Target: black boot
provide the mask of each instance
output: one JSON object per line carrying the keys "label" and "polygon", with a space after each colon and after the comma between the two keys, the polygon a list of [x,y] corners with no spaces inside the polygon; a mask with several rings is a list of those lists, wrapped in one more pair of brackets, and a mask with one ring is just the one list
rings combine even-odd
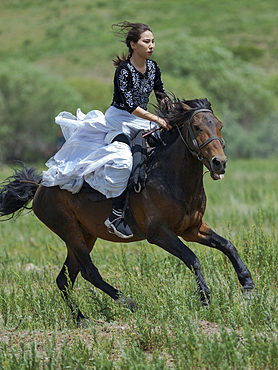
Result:
{"label": "black boot", "polygon": [[122,210],[113,209],[111,214],[106,220],[104,224],[107,226],[109,232],[114,234],[121,238],[127,239],[133,237],[133,234],[131,230],[123,217],[123,213]]}
{"label": "black boot", "polygon": [[127,224],[124,218],[123,210],[125,206],[126,200],[126,191],[124,191],[121,195],[117,197],[112,199],[112,212],[110,216],[106,219],[105,224],[107,227],[109,232],[114,234],[121,238],[127,239],[133,237],[133,234],[131,230]]}

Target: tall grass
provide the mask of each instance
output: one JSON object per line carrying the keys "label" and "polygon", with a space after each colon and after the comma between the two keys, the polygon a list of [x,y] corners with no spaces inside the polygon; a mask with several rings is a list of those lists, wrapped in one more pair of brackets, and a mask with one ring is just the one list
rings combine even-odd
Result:
{"label": "tall grass", "polygon": [[[77,329],[55,283],[55,279],[65,258],[65,248],[61,240],[43,225],[30,213],[16,220],[0,224],[0,333],[0,368],[7,369],[67,369],[96,369],[235,368],[277,369],[278,365],[278,342],[277,338],[278,320],[277,302],[278,256],[276,227],[278,214],[277,203],[277,175],[274,170],[277,161],[231,161],[227,174],[222,182],[213,182],[209,177],[205,179],[208,199],[206,222],[219,233],[229,238],[237,247],[242,258],[252,273],[257,288],[256,293],[249,301],[243,299],[238,281],[231,264],[220,252],[191,243],[190,248],[199,256],[203,273],[211,292],[212,301],[209,309],[203,309],[199,302],[194,276],[180,261],[157,247],[144,242],[128,244],[114,244],[98,240],[92,254],[94,262],[106,280],[132,298],[136,306],[136,313],[118,306],[107,296],[79,277],[71,294],[90,320],[87,328]],[[1,178],[5,178],[9,171],[5,167],[1,172]]]}

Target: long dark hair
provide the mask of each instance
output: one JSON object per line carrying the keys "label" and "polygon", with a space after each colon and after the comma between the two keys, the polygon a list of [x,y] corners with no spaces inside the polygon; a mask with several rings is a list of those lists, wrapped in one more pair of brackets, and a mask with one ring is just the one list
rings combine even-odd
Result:
{"label": "long dark hair", "polygon": [[125,21],[124,22],[120,22],[112,25],[113,30],[116,35],[121,37],[123,36],[126,38],[121,42],[124,42],[128,48],[129,49],[129,53],[127,54],[123,53],[122,56],[116,55],[115,59],[113,59],[113,63],[115,67],[117,67],[124,61],[130,57],[131,57],[133,51],[130,44],[132,42],[136,43],[140,38],[142,33],[148,30],[152,32],[149,26],[145,24],[141,23],[132,23]]}

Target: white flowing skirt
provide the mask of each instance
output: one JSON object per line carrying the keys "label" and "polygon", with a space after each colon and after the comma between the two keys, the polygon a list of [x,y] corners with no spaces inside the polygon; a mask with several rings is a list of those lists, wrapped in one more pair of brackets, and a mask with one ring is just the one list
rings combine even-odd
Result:
{"label": "white flowing skirt", "polygon": [[68,112],[62,112],[55,118],[55,122],[60,126],[66,141],[62,148],[45,164],[49,169],[43,172],[43,177],[42,184],[47,187],[58,186],[73,193],[76,193],[82,188],[84,180],[93,188],[104,194],[108,198],[113,198],[119,196],[126,188],[132,168],[132,156],[130,146],[124,143],[116,141],[112,143],[112,141],[119,133],[124,133],[131,139],[142,129],[146,130],[151,128],[155,128],[156,124],[137,117],[125,111],[111,106],[104,114],[98,110],[94,110],[85,115],[79,108],[75,116]]}

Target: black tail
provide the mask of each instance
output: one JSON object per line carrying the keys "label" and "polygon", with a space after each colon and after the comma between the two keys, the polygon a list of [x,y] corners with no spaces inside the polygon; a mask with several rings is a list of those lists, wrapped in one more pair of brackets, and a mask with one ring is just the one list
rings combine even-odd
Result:
{"label": "black tail", "polygon": [[39,175],[33,167],[28,168],[23,164],[21,164],[23,168],[14,170],[14,174],[5,180],[0,186],[0,217],[9,216],[3,220],[8,220],[20,215],[21,211],[28,209],[27,204],[33,199],[42,177],[40,173]]}

